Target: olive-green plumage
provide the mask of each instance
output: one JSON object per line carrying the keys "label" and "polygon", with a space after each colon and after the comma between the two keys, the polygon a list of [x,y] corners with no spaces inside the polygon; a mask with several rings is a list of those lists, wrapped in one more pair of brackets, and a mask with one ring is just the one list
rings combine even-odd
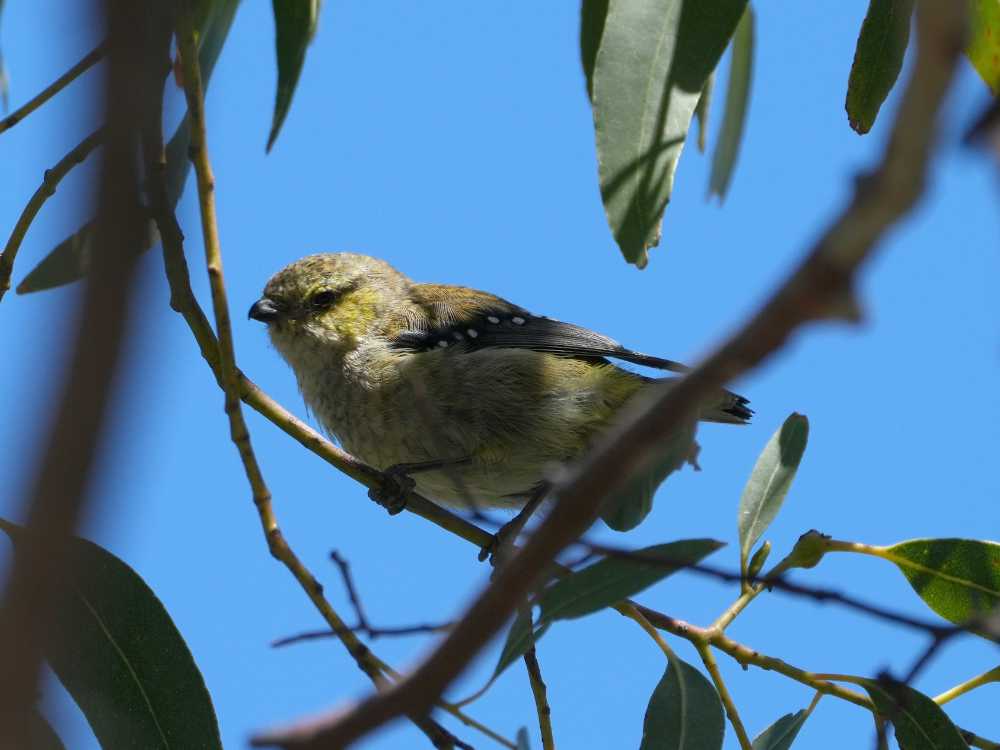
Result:
{"label": "olive-green plumage", "polygon": [[[624,349],[619,343],[583,328],[537,316],[494,295],[458,286],[415,283],[382,261],[355,253],[314,254],[285,267],[266,284],[263,297],[251,308],[250,316],[267,323],[273,344],[293,368],[304,398],[325,429],[360,459],[382,470],[401,463],[449,461],[449,467],[413,474],[419,492],[446,504],[521,505],[554,465],[578,457],[630,398],[655,381],[610,364],[608,357],[680,371],[683,365]],[[742,424],[751,415],[744,398],[724,391],[702,410],[702,419]]]}

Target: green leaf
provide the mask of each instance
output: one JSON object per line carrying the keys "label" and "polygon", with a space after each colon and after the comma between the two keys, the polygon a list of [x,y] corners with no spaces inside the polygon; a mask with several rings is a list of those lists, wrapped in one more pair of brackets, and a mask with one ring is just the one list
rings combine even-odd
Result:
{"label": "green leaf", "polygon": [[658,448],[658,455],[650,467],[628,481],[623,488],[614,493],[604,501],[600,514],[601,519],[611,528],[617,531],[627,531],[639,525],[651,511],[656,491],[669,475],[683,466],[697,449],[694,440],[696,425],[695,420],[691,420],[668,438]]}
{"label": "green leaf", "polygon": [[867,691],[880,715],[894,725],[897,740],[902,750],[968,750],[968,746],[957,729],[944,712],[932,699],[902,683],[885,679],[877,680],[860,680],[859,684]]}
{"label": "green leaf", "polygon": [[806,448],[809,425],[807,417],[793,412],[770,439],[757,460],[741,496],[738,515],[738,527],[740,542],[741,571],[746,572],[748,557],[751,549],[777,515],[792,483]]}
{"label": "green leaf", "polygon": [[712,539],[690,539],[634,550],[634,556],[608,557],[559,580],[543,592],[538,601],[541,610],[538,623],[581,617],[629,598],[684,567],[697,563],[725,544]]}
{"label": "green leaf", "polygon": [[706,147],[709,111],[714,88],[715,76],[715,71],[708,78],[704,86],[695,111],[695,116],[698,126],[698,136],[697,141],[699,152],[704,152]]}
{"label": "green leaf", "polygon": [[770,554],[772,546],[770,541],[766,541],[761,545],[750,559],[746,572],[746,579],[753,579],[757,577],[765,564]]}
{"label": "green leaf", "polygon": [[28,732],[29,746],[24,750],[65,750],[64,744],[46,719],[36,711],[32,711],[28,718]]}
{"label": "green leaf", "polygon": [[784,715],[763,731],[754,739],[752,744],[753,750],[788,750],[791,746],[809,715],[808,711],[804,709],[796,712]]}
{"label": "green leaf", "polygon": [[[73,539],[69,553],[71,577],[56,610],[60,613],[43,651],[56,674],[81,709],[103,748],[197,748],[201,750],[222,749],[212,701],[191,653],[163,605],[142,579],[125,563],[97,545],[81,539]],[[0,519],[0,528],[12,538],[16,548],[32,543],[30,536],[20,527]]]}
{"label": "green leaf", "polygon": [[528,730],[523,727],[518,730],[516,737],[516,744],[517,750],[530,750],[530,744]]}
{"label": "green leaf", "polygon": [[640,750],[714,750],[722,747],[724,731],[722,703],[713,685],[696,668],[671,654],[666,671],[654,690],[647,707]]}
{"label": "green leaf", "polygon": [[276,31],[276,49],[278,76],[274,113],[266,150],[270,152],[287,114],[303,67],[306,51],[316,31],[320,0],[272,0]]}
{"label": "green leaf", "polygon": [[987,613],[1000,604],[1000,543],[956,538],[907,540],[884,549],[882,556],[896,564],[916,592],[933,611],[953,623],[960,624]]}
{"label": "green leaf", "polygon": [[744,132],[752,79],[754,48],[754,14],[751,6],[747,5],[733,36],[732,51],[722,128],[714,151],[709,186],[709,195],[718,195],[721,202],[727,192]]}
{"label": "green leaf", "polygon": [[859,134],[866,134],[873,125],[880,108],[898,78],[909,39],[911,18],[914,4],[913,0],[871,0],[860,31],[849,79],[845,106],[851,127]]}
{"label": "green leaf", "polygon": [[592,99],[593,93],[593,74],[597,54],[604,28],[608,10],[609,0],[582,0],[581,7],[580,40],[581,62],[585,78],[587,95]]}
{"label": "green leaf", "polygon": [[747,0],[717,0],[711,4],[695,0],[611,0],[595,63],[593,79],[593,103],[601,192],[610,227],[625,259],[641,268],[648,262],[647,250],[660,242],[662,215],[671,196],[675,170],[697,103],[744,10]]}
{"label": "green leaf", "polygon": [[[93,219],[58,245],[23,279],[15,290],[19,295],[58,287],[78,280],[87,274],[95,248],[95,223]],[[206,91],[215,65],[231,26],[239,0],[219,0],[199,6],[196,18],[203,21],[203,26],[198,26],[201,42],[199,57],[204,87]],[[190,166],[188,155],[190,136],[186,117],[180,124],[165,149],[166,159],[165,179],[169,204],[174,207],[182,194]],[[148,238],[141,251],[149,250],[158,241],[151,222]]]}
{"label": "green leaf", "polygon": [[966,53],[972,64],[994,95],[1000,94],[1000,3],[996,0],[972,0],[971,35],[966,49]]}
{"label": "green leaf", "polygon": [[519,659],[529,650],[533,643],[537,642],[544,634],[551,623],[547,622],[534,625],[529,611],[525,610],[519,613],[512,624],[489,684],[493,682],[506,668]]}

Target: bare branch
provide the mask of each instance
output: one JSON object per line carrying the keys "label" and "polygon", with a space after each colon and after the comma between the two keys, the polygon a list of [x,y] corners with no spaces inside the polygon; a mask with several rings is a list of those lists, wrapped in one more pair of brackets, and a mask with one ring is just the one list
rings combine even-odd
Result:
{"label": "bare branch", "polygon": [[58,93],[103,58],[109,49],[109,42],[103,42],[95,48],[64,74],[24,105],[0,121],[0,134],[10,129]]}
{"label": "bare branch", "polygon": [[536,647],[533,645],[526,651],[523,658],[529,678],[530,685],[536,708],[543,750],[555,750],[555,745],[551,720],[551,710],[547,698],[547,689],[541,673],[540,665],[537,659]]}

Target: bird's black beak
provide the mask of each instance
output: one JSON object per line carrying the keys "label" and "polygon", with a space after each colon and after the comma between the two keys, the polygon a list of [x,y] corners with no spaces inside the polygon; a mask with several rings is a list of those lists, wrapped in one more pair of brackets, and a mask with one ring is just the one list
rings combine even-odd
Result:
{"label": "bird's black beak", "polygon": [[273,301],[267,297],[262,297],[251,306],[248,313],[249,318],[266,323],[270,323],[276,320],[280,315],[280,311]]}

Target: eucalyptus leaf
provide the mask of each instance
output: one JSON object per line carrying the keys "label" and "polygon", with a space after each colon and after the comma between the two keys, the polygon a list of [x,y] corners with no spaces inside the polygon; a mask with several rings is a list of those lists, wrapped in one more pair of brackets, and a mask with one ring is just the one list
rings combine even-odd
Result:
{"label": "eucalyptus leaf", "polygon": [[994,95],[1000,94],[1000,4],[995,0],[971,0],[972,16],[970,27],[971,32],[966,52],[972,64]]}
{"label": "eucalyptus leaf", "polygon": [[650,467],[642,471],[628,481],[625,486],[608,497],[601,506],[600,517],[614,531],[628,531],[640,524],[651,511],[656,491],[669,475],[682,467],[698,449],[694,441],[696,422],[692,418],[657,447],[657,455]]}
{"label": "eucalyptus leaf", "polygon": [[705,150],[707,141],[708,121],[716,74],[714,71],[708,78],[704,86],[695,111],[695,116],[698,127],[698,132],[697,143],[699,151],[703,153]]}
{"label": "eucalyptus leaf", "polygon": [[969,750],[958,730],[945,713],[931,698],[902,683],[885,679],[877,680],[862,680],[858,683],[867,691],[880,715],[894,725],[896,738],[902,750]]}
{"label": "eucalyptus leaf", "polygon": [[860,134],[866,134],[873,125],[880,108],[897,80],[909,40],[911,18],[915,0],[870,0],[868,10],[860,31],[849,79],[845,106],[851,127]]}
{"label": "eucalyptus leaf", "polygon": [[[96,223],[92,220],[57,245],[45,257],[15,288],[18,295],[52,289],[78,280],[87,274],[95,249]],[[217,60],[226,39],[240,0],[217,0],[198,5],[195,18],[203,24],[197,27],[201,43],[199,53],[203,85],[206,91]],[[167,184],[167,195],[171,208],[176,205],[182,193],[190,167],[189,155],[190,135],[186,116],[178,126],[165,148],[166,165],[164,178]],[[147,251],[158,241],[151,221],[147,239],[140,251]]]}
{"label": "eucalyptus leaf", "polygon": [[278,74],[276,97],[272,124],[266,147],[267,151],[271,150],[287,115],[298,80],[304,63],[306,51],[315,33],[318,17],[320,4],[319,0],[273,0],[272,4],[276,30],[276,51]]}
{"label": "eucalyptus leaf", "polygon": [[784,715],[763,731],[753,740],[752,745],[753,750],[789,750],[809,715],[808,711],[804,709]]}
{"label": "eucalyptus leaf", "polygon": [[539,624],[558,620],[578,618],[612,605],[637,594],[666,577],[687,566],[695,564],[723,546],[723,542],[711,539],[689,539],[637,549],[630,555],[610,556],[560,579],[542,593],[538,602],[541,609]]}
{"label": "eucalyptus leaf", "polygon": [[722,126],[713,156],[709,185],[709,195],[718,195],[721,201],[727,193],[744,133],[752,79],[755,35],[754,30],[755,20],[752,8],[748,3],[738,24],[732,40],[732,51]]}
{"label": "eucalyptus leaf", "polygon": [[654,690],[647,707],[640,750],[716,750],[722,747],[724,732],[723,706],[714,686],[694,667],[671,654],[666,671]]}
{"label": "eucalyptus leaf", "polygon": [[493,674],[490,680],[490,684],[509,666],[523,656],[544,634],[548,628],[550,623],[540,623],[536,626],[533,622],[530,611],[524,610],[516,616],[509,631]]}
{"label": "eucalyptus leaf", "polygon": [[609,5],[609,0],[581,0],[580,39],[581,64],[584,72],[586,89],[588,98],[592,98],[593,92],[593,74],[597,53],[603,33]]}
{"label": "eucalyptus leaf", "polygon": [[[214,708],[202,677],[185,642],[160,601],[140,577],[120,559],[95,544],[75,538],[70,543],[68,571],[72,572],[57,604],[58,616],[44,645],[44,654],[57,676],[84,713],[102,748],[196,748],[200,750],[222,749]],[[0,528],[13,540],[16,550],[33,543],[29,532],[16,525],[0,519]]]}
{"label": "eucalyptus leaf", "polygon": [[601,190],[610,228],[626,260],[642,268],[648,261],[647,250],[660,242],[662,217],[672,191],[675,169],[696,107],[709,76],[713,72],[746,6],[746,0],[718,0],[710,4],[698,0],[611,0],[594,67],[592,99]]}
{"label": "eucalyptus leaf", "polygon": [[782,505],[797,471],[807,444],[809,427],[808,419],[803,415],[792,413],[770,439],[755,464],[741,497],[738,515],[738,527],[740,542],[741,571],[746,572],[748,556],[752,548],[776,516]]}
{"label": "eucalyptus leaf", "polygon": [[933,611],[954,624],[963,624],[971,619],[984,615],[1000,605],[1000,543],[967,539],[942,538],[938,539],[918,539],[901,542],[882,551],[885,558],[896,564],[916,592]]}

